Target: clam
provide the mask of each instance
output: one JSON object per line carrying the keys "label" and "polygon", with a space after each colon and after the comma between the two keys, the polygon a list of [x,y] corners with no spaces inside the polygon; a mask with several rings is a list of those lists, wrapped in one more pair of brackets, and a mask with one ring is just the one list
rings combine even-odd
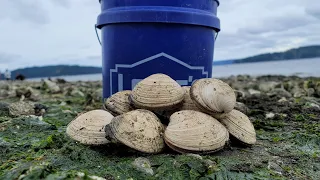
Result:
{"label": "clam", "polygon": [[106,110],[110,112],[115,116],[120,115],[135,109],[130,105],[129,98],[128,98],[131,93],[131,91],[129,90],[123,90],[125,91],[121,91],[114,94],[108,98],[106,100],[104,104],[105,111]]}
{"label": "clam", "polygon": [[201,111],[211,114],[220,113],[226,113],[230,112],[234,109],[236,102],[236,98],[234,90],[226,83],[220,80],[212,78],[203,78],[205,79],[200,79],[194,82],[190,89],[190,95],[192,99]]}
{"label": "clam", "polygon": [[249,119],[246,115],[239,111],[234,109],[229,113],[225,114],[227,115],[225,116],[220,119],[219,119],[221,123],[225,125],[232,137],[236,138],[244,144],[248,145],[252,145],[256,143],[256,133],[253,125]]}
{"label": "clam", "polygon": [[171,148],[181,153],[188,153],[192,152],[209,153],[217,151],[221,149],[225,146],[229,139],[229,134],[227,130],[220,122],[209,115],[198,111],[190,110],[183,110],[175,113],[170,117],[170,121],[165,131],[164,139],[167,145]]}
{"label": "clam", "polygon": [[118,116],[114,118],[110,124],[106,126],[105,130],[106,132],[106,137],[110,139],[111,141],[116,140],[136,150],[146,153],[157,153],[162,151],[165,146],[165,144],[163,139],[164,127],[158,118],[155,114],[148,110],[141,109],[137,109],[123,114]]}
{"label": "clam", "polygon": [[137,84],[132,91],[129,99],[133,105],[137,108],[152,110],[165,110],[174,108],[182,103],[184,96],[185,92],[181,86],[174,80],[168,76],[164,74],[154,74],[144,79]]}
{"label": "clam", "polygon": [[69,123],[66,129],[66,133],[73,139],[80,142],[80,143],[88,145],[95,145],[106,144],[110,142],[105,138],[105,134],[104,127],[111,122],[111,121],[114,116],[108,112],[103,110],[93,110],[91,111],[90,111],[80,115],[73,120]]}
{"label": "clam", "polygon": [[199,109],[193,101],[190,96],[190,90],[191,86],[185,86],[181,87],[185,90],[185,94],[183,103],[181,107],[180,106],[179,110],[191,110],[200,111]]}

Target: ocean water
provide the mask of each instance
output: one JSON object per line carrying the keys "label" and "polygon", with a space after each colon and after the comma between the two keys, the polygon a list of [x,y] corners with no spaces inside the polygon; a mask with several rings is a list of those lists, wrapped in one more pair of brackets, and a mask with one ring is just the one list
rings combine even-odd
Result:
{"label": "ocean water", "polygon": [[[310,59],[303,59],[283,61],[266,62],[250,63],[237,64],[223,65],[213,66],[213,77],[228,77],[232,75],[249,75],[253,76],[266,75],[295,75],[303,77],[313,76],[320,77],[320,58],[312,58]],[[88,75],[82,75],[66,76],[52,77],[52,79],[58,78],[62,78],[68,81],[98,81],[102,80],[102,74],[90,74]],[[35,78],[33,79],[27,79],[34,81],[40,81],[42,78]]]}

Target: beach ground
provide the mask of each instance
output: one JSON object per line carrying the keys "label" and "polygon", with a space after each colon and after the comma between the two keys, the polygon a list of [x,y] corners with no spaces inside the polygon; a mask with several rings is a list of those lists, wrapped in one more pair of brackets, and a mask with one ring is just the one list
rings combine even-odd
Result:
{"label": "beach ground", "polygon": [[65,132],[67,124],[79,114],[90,110],[102,108],[101,98],[102,86],[101,81],[83,82],[66,82],[62,80],[55,82],[30,82],[26,81],[18,82],[0,82],[0,179],[8,180],[13,179],[182,179],[297,179],[320,179],[320,77],[301,78],[294,76],[261,76],[257,77],[243,76],[235,76],[221,79],[235,89],[240,110],[248,115],[256,130],[257,142],[253,147],[247,147],[231,143],[222,150],[211,154],[179,154],[167,148],[164,152],[154,155],[139,153],[123,145],[115,144],[100,146],[86,146],[78,143],[69,138]]}

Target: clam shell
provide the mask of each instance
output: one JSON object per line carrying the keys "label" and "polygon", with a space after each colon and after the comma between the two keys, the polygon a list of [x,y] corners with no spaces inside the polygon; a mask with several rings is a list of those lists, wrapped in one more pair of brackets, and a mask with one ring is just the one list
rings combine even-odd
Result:
{"label": "clam shell", "polygon": [[178,109],[180,110],[191,110],[200,111],[200,110],[197,106],[193,101],[190,96],[190,90],[191,86],[185,86],[181,87],[185,90],[185,94],[182,106],[180,106],[182,107]]}
{"label": "clam shell", "polygon": [[137,108],[152,110],[163,110],[170,109],[181,104],[183,100],[185,92],[179,84],[174,80],[168,76],[164,74],[153,74],[138,83],[134,88],[130,96],[130,100],[133,105]]}
{"label": "clam shell", "polygon": [[217,151],[223,148],[226,144],[229,139],[229,134],[226,128],[218,121],[212,117],[204,113],[196,111],[190,110],[183,110],[173,114],[170,118],[170,122],[165,131],[165,141],[168,146],[177,151],[182,153],[187,152],[197,152],[208,153]]}
{"label": "clam shell", "polygon": [[194,83],[191,87],[190,91],[190,95],[192,99],[196,104],[203,112],[210,113],[226,113],[230,112],[234,109],[236,102],[236,97],[233,89],[226,83],[220,80],[212,78],[203,78],[205,79],[200,79],[194,82]]}
{"label": "clam shell", "polygon": [[164,140],[163,139],[164,127],[156,115],[150,111],[142,109],[137,109],[124,114],[118,116],[114,118],[110,124],[106,126],[106,136],[110,137],[110,139],[115,139],[124,144],[132,148],[145,153],[157,153],[162,151],[165,146]]}
{"label": "clam shell", "polygon": [[103,110],[93,110],[91,111],[90,111],[80,115],[73,120],[69,123],[66,129],[66,133],[73,139],[80,142],[80,143],[90,145],[95,145],[106,144],[110,142],[105,138],[105,134],[104,127],[111,122],[111,121],[114,116],[108,112]]}
{"label": "clam shell", "polygon": [[127,112],[134,110],[134,108],[130,105],[129,96],[131,93],[131,91],[129,90],[123,90],[125,91],[121,91],[114,94],[108,98],[106,100],[104,104],[104,108],[115,116],[120,115]]}
{"label": "clam shell", "polygon": [[247,116],[241,112],[237,110],[233,110],[225,116],[220,119],[219,119],[221,123],[225,125],[231,135],[239,140],[243,143],[248,145],[252,145],[256,143],[256,133],[253,125]]}

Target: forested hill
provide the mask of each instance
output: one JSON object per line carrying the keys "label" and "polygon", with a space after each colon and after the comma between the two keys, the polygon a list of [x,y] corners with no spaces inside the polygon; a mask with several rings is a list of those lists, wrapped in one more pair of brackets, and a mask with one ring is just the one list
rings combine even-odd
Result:
{"label": "forested hill", "polygon": [[72,65],[74,66],[64,65],[58,65],[56,66],[51,66],[35,67],[31,67],[19,69],[12,71],[12,78],[13,78],[20,73],[28,78],[45,77],[52,77],[64,75],[71,75],[88,74],[101,73],[102,71],[101,67],[96,67],[80,66]]}
{"label": "forested hill", "polygon": [[233,61],[233,63],[242,63],[253,62],[270,61],[285,60],[298,59],[311,58],[320,57],[320,45],[316,46],[309,46],[292,49],[288,50],[283,52],[271,53],[262,54],[254,56],[236,60]]}
{"label": "forested hill", "polygon": [[317,46],[306,46],[288,50],[283,52],[269,53],[262,54],[240,59],[229,60],[217,61],[214,62],[214,65],[222,65],[238,63],[250,63],[254,62],[273,61],[278,61],[287,60],[298,59],[313,58],[320,57],[320,45],[315,45]]}
{"label": "forested hill", "polygon": [[[254,56],[241,59],[221,61],[215,61],[213,65],[219,65],[239,63],[259,62],[266,61],[276,61],[285,60],[298,59],[311,58],[320,57],[320,44],[315,46],[309,46],[292,49],[282,52],[270,53],[262,54]],[[19,74],[26,76],[26,78],[48,77],[52,77],[66,75],[71,75],[90,74],[101,73],[102,71],[101,67],[78,66],[74,65],[59,65],[55,66],[31,67],[19,69],[12,71],[12,78]],[[1,78],[3,80],[3,74]]]}

